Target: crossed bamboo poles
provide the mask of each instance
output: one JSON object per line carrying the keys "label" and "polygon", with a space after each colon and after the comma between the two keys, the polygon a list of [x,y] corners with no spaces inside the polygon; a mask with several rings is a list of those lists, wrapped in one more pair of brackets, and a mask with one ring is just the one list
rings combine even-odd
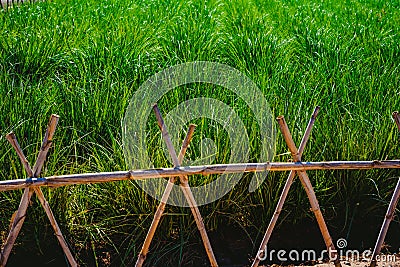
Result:
{"label": "crossed bamboo poles", "polygon": [[[205,227],[203,220],[191,190],[188,183],[188,177],[185,175],[180,175],[179,178],[180,185],[185,197],[188,202],[195,220],[197,227],[200,232],[201,236],[207,255],[212,266],[214,267],[218,266],[217,262],[212,249]],[[179,156],[177,156],[160,111],[156,103],[152,108],[156,116],[158,124],[170,155],[173,161],[174,167],[179,167],[183,160],[187,148],[191,140],[195,127],[192,123],[189,127],[189,129],[180,151]],[[142,266],[146,258],[153,236],[163,213],[167,201],[176,179],[175,177],[170,177],[164,192],[160,203],[155,214],[151,225],[136,263],[136,267]]]}
{"label": "crossed bamboo poles", "polygon": [[[341,267],[340,261],[338,257],[337,252],[333,243],[321,211],[314,190],[307,174],[304,170],[294,171],[290,171],[290,172],[279,200],[272,218],[262,241],[258,252],[253,262],[252,267],[258,267],[260,260],[260,253],[266,250],[267,244],[280,214],[285,201],[296,174],[299,176],[301,183],[306,192],[310,202],[312,211],[313,211],[327,248],[331,259],[332,259],[336,267]],[[285,120],[283,116],[279,116],[277,119],[279,126],[293,158],[294,162],[301,162],[301,157],[307,142],[310,136],[312,128],[319,111],[320,107],[317,106],[312,115],[298,149],[297,149]]]}
{"label": "crossed bamboo poles", "polygon": [[[268,242],[281,212],[285,201],[296,174],[296,171],[290,171],[289,175],[287,179],[275,210],[262,241],[256,256],[253,262],[252,267],[258,267],[260,260],[260,252],[266,251],[265,250]],[[300,144],[298,152],[298,156],[301,157],[312,130],[315,120],[320,108],[316,107],[307,126],[306,130]]]}
{"label": "crossed bamboo poles", "polygon": [[[70,265],[74,267],[78,265],[68,247],[68,244],[63,236],[49,205],[43,194],[43,193],[40,187],[26,187],[20,202],[18,210],[14,214],[11,220],[11,229],[4,245],[1,250],[0,259],[0,266],[4,267],[6,264],[12,248],[24,222],[28,206],[31,198],[35,192],[52,226],[56,236],[67,258]],[[6,139],[9,141],[19,157],[24,168],[29,178],[39,177],[49,149],[52,143],[52,139],[58,122],[59,116],[53,114],[50,118],[49,122],[35,165],[32,169],[17,141],[16,135],[12,132],[6,135]]]}

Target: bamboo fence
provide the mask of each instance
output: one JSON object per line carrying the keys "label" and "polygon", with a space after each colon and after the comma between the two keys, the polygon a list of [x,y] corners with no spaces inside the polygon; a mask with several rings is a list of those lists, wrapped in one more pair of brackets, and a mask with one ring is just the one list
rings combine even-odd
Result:
{"label": "bamboo fence", "polygon": [[[198,174],[204,175],[217,174],[270,171],[290,171],[289,175],[272,218],[260,246],[260,252],[266,247],[294,179],[297,174],[306,192],[328,251],[337,252],[320,209],[316,195],[306,171],[317,170],[333,170],[356,169],[360,170],[400,168],[400,160],[347,161],[301,162],[301,156],[308,140],[319,109],[319,106],[314,110],[298,150],[294,143],[290,132],[283,116],[276,118],[294,162],[235,163],[231,164],[220,164],[197,166],[180,166],[195,130],[195,125],[190,125],[188,132],[178,155],[174,149],[167,129],[156,103],[153,108],[162,135],[174,164],[174,168],[165,168],[96,173],[73,174],[45,177],[40,177],[41,171],[51,144],[59,117],[55,115],[51,116],[43,142],[33,169],[31,167],[18,143],[15,133],[10,133],[6,137],[16,152],[28,176],[28,179],[21,179],[0,181],[0,191],[5,191],[25,189],[17,211],[12,216],[9,234],[1,249],[0,258],[0,267],[5,266],[15,241],[23,225],[31,197],[36,194],[50,222],[68,261],[71,266],[78,266],[60,229],[48,203],[41,190],[42,186],[56,187],[80,184],[99,183],[127,180],[169,178],[167,185],[148,232],[135,266],[142,266],[146,258],[153,237],[164,210],[174,182],[178,181],[186,199],[187,199],[202,239],[211,266],[219,266],[212,249],[203,220],[189,185],[188,176]],[[370,267],[376,266],[376,257],[379,253],[389,225],[393,218],[396,206],[400,197],[400,179],[399,179],[382,226],[374,251]],[[398,112],[394,112],[393,117],[400,132],[400,116]],[[335,267],[342,266],[336,254],[333,260]],[[251,266],[257,267],[260,261],[257,254]]]}

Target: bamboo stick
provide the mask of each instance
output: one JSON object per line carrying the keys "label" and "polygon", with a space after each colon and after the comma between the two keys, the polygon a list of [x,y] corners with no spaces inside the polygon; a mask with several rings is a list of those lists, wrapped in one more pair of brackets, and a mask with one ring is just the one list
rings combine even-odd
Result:
{"label": "bamboo stick", "polygon": [[292,170],[296,171],[323,170],[357,170],[384,169],[400,169],[400,160],[374,160],[372,161],[336,161],[314,162],[277,162],[220,164],[196,166],[185,166],[173,168],[163,168],[139,170],[134,170],[110,172],[71,174],[46,177],[22,179],[8,180],[0,181],[0,191],[7,191],[21,189],[28,187],[42,186],[57,187],[71,185],[109,182],[127,180],[136,180],[158,178],[165,178],[184,175],[188,176],[198,174],[203,175],[207,175],[227,173],[242,173],[267,171],[288,171]]}
{"label": "bamboo stick", "polygon": [[[268,242],[281,212],[290,188],[292,184],[295,177],[296,172],[291,170],[287,179],[273,215],[267,229],[259,248],[256,256],[253,262],[252,267],[257,267],[260,261],[259,254],[260,251],[265,251]],[[301,157],[307,142],[310,136],[316,117],[318,114],[320,108],[318,105],[314,110],[312,115],[310,119],[303,137],[300,144],[299,149],[299,157]]]}
{"label": "bamboo stick", "polygon": [[[153,220],[149,229],[136,263],[135,267],[141,267],[143,264],[146,258],[150,245],[163,213],[165,209],[166,204],[175,181],[175,177],[170,177],[166,187],[163,194],[161,201],[155,213]],[[195,124],[190,124],[188,131],[181,148],[178,158],[179,164],[182,164],[184,156],[192,138],[195,128]]]}
{"label": "bamboo stick", "polygon": [[59,115],[52,114],[50,117],[48,125],[42,144],[41,148],[37,157],[36,163],[35,164],[33,168],[33,177],[39,177],[45,160],[49,149],[51,147],[52,141],[57,124],[59,119]]}
{"label": "bamboo stick", "polygon": [[182,164],[184,157],[186,153],[186,151],[192,139],[196,126],[195,124],[190,124],[189,127],[188,131],[184,140],[182,144],[181,149],[178,156],[178,161],[180,165]]}
{"label": "bamboo stick", "polygon": [[392,116],[398,128],[398,129],[400,133],[400,115],[398,111],[394,111],[396,112],[393,112]]}
{"label": "bamboo stick", "polygon": [[51,209],[40,188],[34,188],[35,192],[41,204],[44,209],[53,229],[58,240],[66,256],[69,263],[72,267],[77,267],[78,265],[73,256],[63,235],[60,229]]}
{"label": "bamboo stick", "polygon": [[12,219],[10,230],[6,240],[2,248],[0,258],[0,267],[2,267],[6,266],[7,261],[13,246],[18,235],[21,229],[25,219],[26,213],[27,208],[28,208],[30,196],[29,196],[32,189],[26,188],[21,199],[18,209]]}
{"label": "bamboo stick", "polygon": [[[382,225],[380,231],[371,259],[370,267],[375,267],[377,263],[377,261],[376,257],[378,256],[381,251],[382,246],[384,241],[390,224],[393,219],[400,196],[400,179],[399,179],[396,186],[390,202]],[[398,112],[393,112],[392,116],[398,128],[399,134],[400,132],[400,116]]]}
{"label": "bamboo stick", "polygon": [[378,256],[381,251],[382,246],[384,241],[390,224],[394,217],[394,216],[400,195],[400,179],[399,179],[396,186],[389,205],[382,225],[380,231],[374,250],[371,258],[370,267],[375,267],[377,263],[376,257]]}
{"label": "bamboo stick", "polygon": [[12,146],[16,152],[29,178],[34,176],[31,168],[29,163],[24,154],[17,140],[15,133],[11,132],[10,133],[6,135],[6,138]]}
{"label": "bamboo stick", "polygon": [[[195,219],[196,224],[199,231],[208,257],[212,266],[214,267],[218,266],[217,262],[210,243],[205,227],[204,223],[196,202],[193,195],[188,183],[188,179],[186,175],[179,175],[180,181],[180,185],[184,195],[188,202],[193,215]],[[174,148],[172,142],[170,138],[165,124],[162,118],[161,112],[160,112],[156,103],[153,107],[158,123],[162,133],[163,138],[167,146],[170,155],[174,164],[175,168],[180,166],[179,160]]]}
{"label": "bamboo stick", "polygon": [[[330,257],[333,256],[334,260],[333,261],[336,267],[341,267],[341,263],[331,237],[320,209],[319,204],[314,191],[312,185],[306,172],[304,171],[298,171],[299,178],[306,192],[310,202],[312,210],[315,216],[329,253]],[[290,151],[295,162],[300,162],[301,160],[299,153],[295,145],[287,125],[283,116],[279,116],[277,119],[280,128]]]}
{"label": "bamboo stick", "polygon": [[[0,260],[0,265],[1,267],[5,266],[7,262],[13,246],[19,234],[25,219],[27,210],[33,191],[31,188],[25,188],[24,192],[20,201],[18,209],[14,214],[11,220],[11,226],[6,240],[1,251]],[[14,133],[12,132],[8,134],[7,133],[6,138],[12,146],[16,152],[25,170],[29,177],[33,177],[33,173],[29,163],[24,154],[20,146]]]}

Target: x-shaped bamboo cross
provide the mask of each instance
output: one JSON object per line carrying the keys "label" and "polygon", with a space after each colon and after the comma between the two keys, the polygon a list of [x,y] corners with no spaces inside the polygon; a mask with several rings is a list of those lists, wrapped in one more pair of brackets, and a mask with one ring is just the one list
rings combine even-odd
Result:
{"label": "x-shaped bamboo cross", "polygon": [[[69,249],[66,241],[63,236],[54,216],[48,203],[44,196],[40,187],[27,187],[25,189],[19,205],[18,209],[14,214],[11,220],[11,228],[8,236],[0,254],[0,266],[4,267],[6,264],[12,248],[24,222],[28,206],[33,193],[35,193],[44,209],[49,220],[54,230],[56,236],[71,266],[78,266],[72,254]],[[59,116],[53,114],[50,118],[49,122],[35,165],[32,169],[17,141],[15,134],[11,132],[5,137],[11,144],[19,157],[24,168],[29,178],[30,179],[39,177],[49,149],[52,143],[52,139],[55,131]]]}
{"label": "x-shaped bamboo cross", "polygon": [[[257,254],[253,262],[252,267],[258,267],[260,260],[260,253],[264,251],[273,231],[282,209],[290,188],[296,175],[296,171],[290,171],[289,175],[287,179],[275,210],[262,241]],[[314,123],[319,111],[320,107],[318,105],[314,110],[300,144],[299,149],[299,156],[301,156],[309,139]]]}
{"label": "x-shaped bamboo cross", "polygon": [[[329,257],[334,259],[334,263],[336,267],[341,267],[340,261],[338,257],[337,252],[333,243],[321,211],[313,188],[306,171],[296,171],[299,177],[302,185],[306,192],[310,202],[312,211],[313,211],[315,216],[329,253]],[[301,162],[301,158],[298,150],[297,149],[285,120],[283,116],[277,117],[277,121],[282,132],[289,149],[295,162]]]}
{"label": "x-shaped bamboo cross", "polygon": [[[196,222],[197,228],[199,229],[204,246],[212,267],[218,266],[217,262],[212,249],[205,227],[203,220],[189,185],[187,175],[179,176],[180,186],[189,205]],[[142,266],[145,260],[153,237],[164,210],[171,191],[176,180],[176,177],[171,177],[165,189],[160,203],[155,214],[151,225],[136,263],[136,267]],[[162,133],[163,138],[173,162],[174,167],[179,167],[183,160],[187,148],[191,140],[195,127],[195,126],[191,124],[180,151],[179,156],[177,156],[160,111],[156,103],[152,108],[157,118],[158,125]]]}
{"label": "x-shaped bamboo cross", "polygon": [[[318,201],[306,171],[296,171],[299,177],[303,187],[306,192],[313,211],[315,215],[326,245],[328,250],[329,256],[334,259],[334,263],[336,267],[341,267],[340,261],[337,255],[337,252],[333,243],[322,214],[319,207]],[[277,119],[278,123],[289,149],[295,162],[301,162],[301,156],[308,140],[314,123],[320,107],[316,107],[310,120],[298,150],[295,145],[287,125],[283,116],[279,116]],[[263,239],[256,257],[253,262],[252,267],[257,267],[260,261],[260,252],[264,251],[271,235],[284,203],[286,199],[287,195],[296,173],[295,171],[291,171],[285,185],[272,218]]]}

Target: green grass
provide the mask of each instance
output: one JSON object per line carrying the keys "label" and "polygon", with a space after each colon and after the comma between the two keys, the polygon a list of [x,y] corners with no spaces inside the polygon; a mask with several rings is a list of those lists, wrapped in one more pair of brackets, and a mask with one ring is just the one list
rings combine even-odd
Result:
{"label": "green grass", "polygon": [[[0,13],[0,180],[26,177],[17,157],[3,136],[11,130],[15,132],[26,155],[33,165],[50,113],[61,115],[52,149],[44,169],[44,175],[122,170],[126,169],[122,148],[121,123],[130,98],[143,82],[158,71],[175,64],[199,60],[220,62],[238,69],[256,82],[268,101],[275,116],[285,115],[295,141],[299,143],[310,115],[317,104],[322,108],[303,159],[308,161],[393,159],[400,158],[399,140],[395,126],[390,116],[392,111],[400,109],[400,5],[398,1],[349,0],[331,1],[222,1],[145,1],[111,0],[55,1],[22,5]],[[115,183],[66,187],[44,191],[69,242],[82,262],[90,258],[101,266],[104,251],[110,251],[115,265],[131,265],[139,251],[158,202],[148,196],[133,182]],[[400,172],[380,170],[376,171],[360,171],[310,172],[310,176],[329,226],[342,235],[350,232],[353,223],[380,222]],[[270,174],[260,189],[254,193],[248,193],[249,176],[245,176],[232,192],[219,201],[200,208],[208,229],[215,231],[226,225],[239,226],[250,235],[256,249],[269,220],[288,173]],[[148,261],[149,265],[190,264],[189,247],[200,240],[188,209],[169,207],[157,232]],[[193,85],[191,91],[174,89],[160,101],[160,109],[166,113],[184,100],[201,96],[217,98],[235,109],[245,124],[252,144],[251,161],[257,161],[259,144],[256,121],[243,101],[238,100],[230,93],[204,85]],[[17,246],[38,252],[52,235],[43,212],[35,199]],[[312,216],[305,193],[297,181],[292,189],[283,214],[286,223],[296,223]],[[21,191],[0,193],[0,232],[4,241],[12,213],[17,209]],[[199,126],[188,154],[193,159],[201,153],[196,148],[201,136],[215,139],[215,126],[209,120],[197,121]],[[215,141],[219,148],[218,163],[227,161],[230,154],[223,132]],[[277,155],[273,161],[286,161],[290,159],[282,137],[278,134]],[[162,143],[153,117],[148,125],[149,135],[157,136],[150,142],[159,149]],[[170,166],[162,152],[152,151],[156,166]],[[355,206],[359,212],[353,222]],[[200,249],[196,255],[206,256]]]}

